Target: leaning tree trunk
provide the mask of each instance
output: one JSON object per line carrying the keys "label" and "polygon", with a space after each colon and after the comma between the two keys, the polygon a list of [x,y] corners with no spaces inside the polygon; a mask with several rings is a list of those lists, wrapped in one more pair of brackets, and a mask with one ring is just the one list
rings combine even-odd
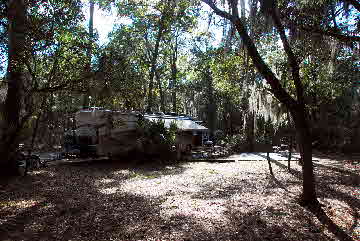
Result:
{"label": "leaning tree trunk", "polygon": [[18,145],[18,134],[21,127],[20,116],[20,112],[22,108],[22,93],[21,93],[24,75],[25,42],[26,22],[26,6],[23,0],[9,0],[8,5],[8,17],[9,25],[8,34],[9,38],[8,53],[8,65],[7,74],[8,88],[3,113],[3,120],[1,128],[0,153],[0,162],[3,166],[3,170],[14,166],[11,160],[17,149]]}
{"label": "leaning tree trunk", "polygon": [[299,136],[299,143],[302,150],[302,158],[304,162],[303,169],[303,186],[302,203],[305,205],[309,205],[317,202],[312,162],[312,148],[310,138],[310,130],[308,124],[307,124],[303,85],[300,76],[300,67],[296,56],[292,50],[287,37],[286,32],[282,24],[275,4],[269,5],[267,10],[270,15],[283,43],[284,50],[288,58],[288,62],[296,89],[297,99],[293,98],[284,88],[281,84],[280,80],[276,77],[274,73],[266,63],[259,53],[255,44],[248,34],[248,30],[246,26],[239,17],[237,6],[237,1],[229,1],[229,5],[231,6],[231,13],[222,10],[217,7],[215,2],[211,0],[201,0],[213,9],[216,14],[228,19],[233,23],[243,42],[247,50],[247,54],[251,57],[253,64],[270,86],[271,91],[277,99],[287,107],[292,113],[295,124],[296,130]]}

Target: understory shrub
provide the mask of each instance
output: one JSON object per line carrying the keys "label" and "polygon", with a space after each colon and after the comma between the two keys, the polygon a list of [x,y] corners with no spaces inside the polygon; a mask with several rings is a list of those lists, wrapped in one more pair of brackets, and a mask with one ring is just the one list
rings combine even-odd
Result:
{"label": "understory shrub", "polygon": [[178,129],[175,122],[171,123],[169,128],[165,127],[165,123],[163,120],[153,121],[148,120],[144,118],[139,118],[137,125],[137,129],[140,135],[139,141],[142,147],[142,150],[146,156],[151,156],[156,157],[167,158],[171,154],[172,150],[172,146],[175,145],[176,134]]}

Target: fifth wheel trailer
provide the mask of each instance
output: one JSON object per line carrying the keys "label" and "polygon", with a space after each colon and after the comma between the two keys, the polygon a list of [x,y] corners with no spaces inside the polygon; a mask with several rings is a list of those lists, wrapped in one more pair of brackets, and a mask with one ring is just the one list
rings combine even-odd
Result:
{"label": "fifth wheel trailer", "polygon": [[105,156],[112,157],[123,156],[133,152],[140,152],[147,148],[141,143],[142,138],[141,134],[138,130],[138,122],[141,117],[154,122],[159,121],[163,121],[165,127],[169,128],[172,123],[176,123],[178,130],[176,134],[176,150],[183,151],[194,146],[201,146],[209,137],[207,128],[197,123],[189,117],[176,115],[152,114],[141,114],[138,112],[125,112],[102,109],[103,108],[86,108],[75,113],[76,128],[65,133],[65,146],[66,152],[78,154],[81,156]]}

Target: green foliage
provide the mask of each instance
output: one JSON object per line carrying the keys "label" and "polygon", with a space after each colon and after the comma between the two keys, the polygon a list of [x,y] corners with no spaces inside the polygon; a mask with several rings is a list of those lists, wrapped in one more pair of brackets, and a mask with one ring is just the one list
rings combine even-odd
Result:
{"label": "green foliage", "polygon": [[23,126],[18,135],[18,140],[19,142],[23,142],[29,140],[31,136],[33,128],[33,127],[35,120],[33,119],[29,119]]}
{"label": "green foliage", "polygon": [[175,143],[176,136],[178,131],[178,127],[176,123],[177,122],[171,122],[170,125],[169,130],[168,128],[167,139],[169,140],[169,144],[174,145]]}
{"label": "green foliage", "polygon": [[225,97],[231,100],[235,104],[240,104],[240,99],[243,86],[246,81],[247,77],[246,68],[244,68],[246,64],[243,56],[234,55],[228,54],[227,56],[223,56],[220,52],[216,57],[215,61],[211,65],[211,70],[213,74],[215,81],[215,89],[219,94],[220,96]]}
{"label": "green foliage", "polygon": [[[183,34],[190,32],[197,20],[196,15],[197,10],[194,1],[177,1],[160,0],[156,1],[149,1],[145,3],[141,1],[121,1],[117,2],[118,14],[123,17],[131,21],[131,24],[117,26],[111,35],[111,41],[106,48],[113,53],[119,53],[123,58],[123,62],[127,62],[124,66],[114,67],[113,72],[117,72],[116,76],[109,76],[110,82],[118,82],[116,84],[111,83],[111,90],[114,86],[131,87],[131,91],[123,90],[116,92],[119,98],[136,104],[136,109],[144,109],[146,101],[155,106],[148,107],[155,109],[157,105],[160,105],[160,96],[166,96],[172,89],[168,88],[172,72],[172,59],[174,55],[174,47],[176,44],[179,50],[184,43]],[[176,78],[181,79],[181,71],[178,71]],[[172,85],[178,90],[178,83]],[[176,57],[181,56],[183,52],[179,52]],[[149,95],[147,100],[144,99],[144,95]]]}
{"label": "green foliage", "polygon": [[256,126],[257,128],[255,134],[255,139],[257,142],[264,143],[266,140],[265,136],[266,124],[265,118],[262,116],[257,116],[256,119]]}
{"label": "green foliage", "polygon": [[257,116],[256,118],[257,126],[256,124],[257,128],[255,134],[255,141],[259,143],[267,144],[271,144],[271,141],[273,136],[275,132],[276,127],[275,126],[269,118],[266,121],[264,117],[265,116]]}
{"label": "green foliage", "polygon": [[95,94],[96,101],[102,106],[108,106],[109,108],[122,109],[128,109],[132,108],[137,109],[141,109],[144,94],[143,87],[146,83],[146,66],[144,61],[145,59],[144,46],[140,36],[133,32],[135,30],[128,27],[124,27],[117,30],[112,33],[110,43],[103,49],[97,53],[98,60],[97,67],[101,77],[97,79],[93,87]]}
{"label": "green foliage", "polygon": [[[256,86],[266,97],[270,94],[263,89],[268,87],[256,71],[237,33],[233,32],[230,25],[222,22],[214,26],[214,16],[208,16],[205,10],[200,15],[199,0],[189,1],[156,0],[152,1],[134,0],[114,1],[92,0],[101,9],[109,10],[111,5],[115,4],[118,15],[126,19],[128,23],[116,25],[110,36],[108,44],[99,48],[82,23],[84,19],[82,8],[88,7],[84,1],[53,0],[29,1],[27,39],[27,53],[29,57],[26,66],[30,79],[26,93],[33,93],[34,116],[43,111],[48,113],[67,113],[75,111],[82,104],[79,95],[86,92],[93,97],[90,104],[111,109],[144,109],[148,92],[151,66],[156,66],[155,79],[160,81],[154,85],[154,109],[160,105],[161,93],[168,111],[171,108],[172,92],[176,90],[177,111],[192,115],[204,120],[215,129],[226,131],[231,128],[222,123],[247,114],[246,113],[256,102],[249,98],[256,98],[250,89]],[[335,112],[338,123],[351,122],[353,103],[359,101],[349,93],[352,83],[360,79],[358,48],[353,42],[341,39],[337,35],[350,36],[357,36],[359,32],[359,17],[342,1],[325,0],[319,1],[307,1],[281,0],[277,2],[280,17],[300,67],[301,80],[304,85],[306,106],[316,115],[322,105],[332,106],[331,112]],[[286,55],[280,42],[279,36],[271,22],[263,13],[271,11],[271,5],[260,8],[258,4],[253,4],[244,20],[260,54],[289,94],[296,99],[296,90]],[[176,128],[166,129],[163,123],[148,122],[141,127],[148,138],[163,135],[166,143],[174,143]],[[0,5],[0,47],[2,59],[6,59],[7,47],[7,16],[6,5],[3,1]],[[267,142],[269,132],[276,127],[258,116],[255,139],[261,142]],[[287,110],[273,99],[271,105],[273,117],[278,113],[278,120],[283,120]],[[219,34],[212,34],[213,27],[223,32],[221,44],[214,44],[214,35],[219,41]],[[243,141],[241,135],[228,140],[236,147]],[[89,61],[87,54],[91,43],[93,57],[90,69],[86,65]],[[155,63],[153,58],[156,44],[159,38],[159,53]],[[210,28],[204,29],[199,26],[209,22]],[[40,108],[43,97],[47,98],[44,108]],[[172,66],[176,65],[177,70],[173,77]],[[49,119],[46,127],[55,126]],[[0,63],[1,68],[5,71],[5,65]]]}
{"label": "green foliage", "polygon": [[169,128],[165,128],[165,122],[161,120],[153,121],[143,118],[139,118],[137,125],[138,125],[138,129],[142,134],[142,136],[148,139],[154,140],[156,144],[157,143],[160,144],[164,144],[170,147],[174,145],[175,145],[176,134],[178,129],[178,128],[175,122],[171,123]]}
{"label": "green foliage", "polygon": [[229,149],[235,152],[237,152],[243,148],[248,145],[246,136],[243,134],[238,134],[234,135],[229,135],[224,138],[225,142],[229,147]]}

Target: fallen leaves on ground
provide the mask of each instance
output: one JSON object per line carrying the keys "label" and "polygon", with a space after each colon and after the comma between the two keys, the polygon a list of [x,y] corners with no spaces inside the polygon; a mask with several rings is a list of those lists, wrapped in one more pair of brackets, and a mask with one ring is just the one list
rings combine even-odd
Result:
{"label": "fallen leaves on ground", "polygon": [[[274,178],[269,174],[267,161],[245,161],[221,163],[199,162],[164,164],[145,164],[136,167],[125,163],[101,161],[56,164],[31,173],[26,178],[16,178],[1,186],[0,197],[0,240],[179,240],[336,240],[340,238],[323,223],[316,218],[313,213],[297,204],[296,199],[301,192],[301,167],[293,163],[291,173],[287,172],[287,162],[273,161]],[[315,163],[319,201],[324,205],[323,210],[334,224],[354,240],[360,240],[360,229],[359,218],[360,206],[358,162],[351,162],[331,160],[321,160]]]}

